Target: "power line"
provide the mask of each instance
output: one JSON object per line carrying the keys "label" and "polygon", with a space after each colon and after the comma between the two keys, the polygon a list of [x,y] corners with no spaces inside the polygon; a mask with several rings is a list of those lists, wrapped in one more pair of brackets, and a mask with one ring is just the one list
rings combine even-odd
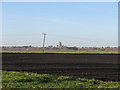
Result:
{"label": "power line", "polygon": [[47,34],[45,33],[43,33],[44,38],[43,41],[43,53],[44,51],[45,43],[45,39]]}

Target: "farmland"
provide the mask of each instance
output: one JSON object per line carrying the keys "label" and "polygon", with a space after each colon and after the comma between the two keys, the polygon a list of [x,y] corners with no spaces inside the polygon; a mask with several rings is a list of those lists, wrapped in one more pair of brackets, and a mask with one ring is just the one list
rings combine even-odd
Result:
{"label": "farmland", "polygon": [[118,82],[120,81],[118,74],[119,70],[119,66],[118,59],[119,54],[115,53],[99,53],[101,52],[95,53],[96,52],[90,53],[75,53],[77,52],[69,53],[62,53],[42,52],[35,52],[37,53],[31,52],[17,52],[11,51],[13,52],[3,52],[2,55],[2,67],[3,73],[2,80],[2,87],[5,88],[118,88],[119,86]]}
{"label": "farmland", "polygon": [[117,81],[119,80],[118,75],[119,66],[118,61],[118,54],[77,54],[53,53],[3,53],[2,56],[3,60],[2,61],[2,68],[3,70],[20,71],[24,71],[37,73],[44,74],[52,74],[68,76],[74,76],[84,78],[93,78],[105,81],[111,81],[109,80]]}

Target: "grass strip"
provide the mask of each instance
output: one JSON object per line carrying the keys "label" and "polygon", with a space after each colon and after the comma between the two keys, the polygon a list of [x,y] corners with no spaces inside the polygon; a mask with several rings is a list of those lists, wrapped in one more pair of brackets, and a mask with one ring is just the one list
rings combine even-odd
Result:
{"label": "grass strip", "polygon": [[98,88],[119,88],[120,85],[119,82],[111,81],[104,81],[92,79],[81,78],[66,76],[60,76],[49,74],[42,74],[23,72],[7,71],[2,71],[2,86],[3,90],[6,88],[93,88],[92,90],[94,89],[95,90]]}

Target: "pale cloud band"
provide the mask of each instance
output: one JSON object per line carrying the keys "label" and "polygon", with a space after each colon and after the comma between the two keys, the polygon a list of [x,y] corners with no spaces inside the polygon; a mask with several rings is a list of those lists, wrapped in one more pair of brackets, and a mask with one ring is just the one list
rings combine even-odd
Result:
{"label": "pale cloud band", "polygon": [[3,2],[119,2],[119,0],[0,0]]}

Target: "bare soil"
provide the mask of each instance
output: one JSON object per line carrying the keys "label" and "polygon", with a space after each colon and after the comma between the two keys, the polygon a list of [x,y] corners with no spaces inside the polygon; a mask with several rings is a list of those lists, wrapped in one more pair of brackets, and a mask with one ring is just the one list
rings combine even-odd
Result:
{"label": "bare soil", "polygon": [[120,80],[119,75],[119,71],[118,54],[72,54],[48,53],[12,53],[3,53],[2,56],[2,70],[22,71],[23,71],[39,73],[45,73],[61,75],[68,76],[73,76],[85,78],[93,78],[103,80],[109,80],[118,81]]}

